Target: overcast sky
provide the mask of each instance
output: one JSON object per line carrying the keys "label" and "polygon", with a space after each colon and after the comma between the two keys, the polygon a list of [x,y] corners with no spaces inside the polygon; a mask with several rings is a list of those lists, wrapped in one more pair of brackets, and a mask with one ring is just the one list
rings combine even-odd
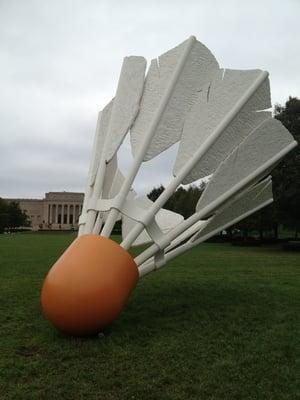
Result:
{"label": "overcast sky", "polygon": [[[242,1],[238,0],[153,0],[149,1],[111,0],[0,0],[0,175],[0,197],[42,197],[46,191],[84,191],[90,151],[98,112],[113,97],[123,57],[127,55],[143,55],[149,60],[173,47],[193,34],[213,52],[222,67],[231,68],[261,68],[270,71],[272,102],[284,103],[289,95],[300,97],[300,57],[299,40],[300,0],[271,1],[261,0]],[[137,187],[141,192],[169,178],[172,156],[164,153],[156,163],[157,170],[144,171]],[[130,157],[127,145],[127,154],[121,156],[122,168],[126,167]]]}

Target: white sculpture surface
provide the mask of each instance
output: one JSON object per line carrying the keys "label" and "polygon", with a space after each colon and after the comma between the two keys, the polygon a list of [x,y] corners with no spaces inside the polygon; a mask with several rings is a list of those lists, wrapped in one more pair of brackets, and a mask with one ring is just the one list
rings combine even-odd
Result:
{"label": "white sculpture surface", "polygon": [[[80,235],[90,233],[109,236],[117,219],[122,219],[123,247],[127,250],[130,246],[153,241],[152,246],[136,258],[142,276],[143,266],[150,263],[154,269],[165,264],[166,257],[175,243],[180,242],[183,250],[185,241],[195,234],[189,245],[197,243],[210,232],[214,234],[243,216],[255,211],[272,201],[271,182],[267,179],[268,198],[260,197],[253,199],[253,195],[262,185],[261,181],[281,158],[297,144],[279,121],[273,119],[269,109],[271,105],[268,73],[260,70],[236,70],[220,68],[215,58],[207,48],[192,37],[151,62],[148,72],[145,78],[146,60],[142,57],[126,57],[123,64],[116,95],[99,116],[83,212],[80,221]],[[155,157],[178,141],[179,147],[173,171],[174,177],[161,196],[153,203],[148,199],[138,197],[132,190],[132,185],[142,163]],[[211,178],[198,202],[194,215],[185,221],[178,214],[163,210],[163,205],[181,183],[186,184],[212,174]],[[117,166],[117,152],[128,131],[131,138],[132,152],[134,159],[130,171],[126,177],[121,176]],[[229,204],[223,212],[224,203]]]}
{"label": "white sculpture surface", "polygon": [[[291,135],[278,120],[273,119],[269,109],[271,105],[268,73],[257,69],[244,71],[220,68],[215,58],[208,49],[194,38],[194,36],[152,61],[145,78],[146,62],[143,57],[125,57],[115,96],[99,114],[92,154],[82,214],[79,223],[79,236],[49,272],[42,291],[42,302],[45,314],[54,325],[63,331],[78,335],[98,332],[113,321],[121,311],[138,279],[163,266],[172,259],[272,202],[270,170],[297,144]],[[160,196],[153,202],[146,197],[138,196],[133,189],[133,184],[143,163],[157,156],[177,142],[179,142],[172,178]],[[186,219],[175,213],[162,208],[180,184],[189,184],[207,175],[211,175],[192,215]],[[129,171],[123,176],[118,167],[118,151],[127,133],[130,135],[133,158]],[[117,220],[122,220],[122,241],[120,245],[109,239]],[[127,251],[134,245],[151,243],[134,258]]]}

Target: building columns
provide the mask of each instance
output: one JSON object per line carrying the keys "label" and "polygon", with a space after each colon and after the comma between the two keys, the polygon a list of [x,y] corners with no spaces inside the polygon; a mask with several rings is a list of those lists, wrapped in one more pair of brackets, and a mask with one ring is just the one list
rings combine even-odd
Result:
{"label": "building columns", "polygon": [[58,205],[56,202],[55,207],[55,224],[59,223],[58,222]]}
{"label": "building columns", "polygon": [[73,217],[72,222],[73,226],[75,223],[75,206],[73,203],[72,212]]}
{"label": "building columns", "polygon": [[[77,225],[78,221],[77,221],[82,211],[82,205],[79,203],[52,203],[54,202],[48,204],[48,219],[44,219],[50,224],[61,225],[67,225],[70,229],[72,225],[75,226]],[[67,229],[66,226],[63,228]],[[65,217],[66,214],[66,219]]]}
{"label": "building columns", "polygon": [[61,204],[61,225],[65,224],[64,223],[64,204]]}

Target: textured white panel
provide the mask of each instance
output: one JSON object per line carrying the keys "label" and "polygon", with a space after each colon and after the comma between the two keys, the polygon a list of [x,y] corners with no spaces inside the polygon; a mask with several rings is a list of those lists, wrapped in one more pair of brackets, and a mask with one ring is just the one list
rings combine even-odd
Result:
{"label": "textured white panel", "polygon": [[[161,209],[155,217],[155,220],[162,232],[166,233],[185,219],[181,215],[171,211],[165,209]],[[132,229],[133,229],[137,222],[125,216],[122,216],[122,234],[123,240]],[[134,200],[139,207],[147,210],[152,206],[153,202],[145,196],[135,198]],[[147,243],[152,242],[152,240],[145,229],[143,231],[137,238],[133,244],[135,246]]]}
{"label": "textured white panel", "polygon": [[[149,160],[168,148],[179,140],[181,136],[185,117],[195,102],[204,84],[210,81],[212,76],[218,68],[218,64],[216,60],[209,50],[196,40],[192,47],[184,67],[174,89],[171,97],[159,123],[150,146],[144,159],[145,161]],[[156,113],[163,95],[170,84],[173,72],[178,63],[178,60],[182,54],[187,43],[187,40],[176,47],[160,56],[158,60],[152,60],[146,79],[144,91],[141,102],[141,109],[131,129],[131,142],[134,155],[140,146],[144,136],[148,129]]]}
{"label": "textured white panel", "polygon": [[241,217],[245,214],[271,199],[272,199],[272,184],[271,180],[267,178],[267,179],[248,189],[242,193],[234,199],[216,214],[206,226],[197,234],[193,237],[193,241],[198,239],[203,236],[204,236],[220,227],[220,229],[232,221],[239,217]]}
{"label": "textured white panel", "polygon": [[[103,199],[113,199],[119,192],[124,180],[124,177],[118,168],[117,159],[117,155],[115,155],[107,165],[105,173],[105,179],[103,187],[103,191],[101,197]],[[108,215],[109,211],[101,211],[102,215],[103,221],[105,221]],[[120,214],[117,220],[121,220],[121,214]],[[131,195],[131,191],[130,194],[128,197]]]}
{"label": "textured white panel", "polygon": [[[120,189],[121,185],[120,170],[119,172],[118,167],[117,154],[115,154],[111,160],[106,164],[105,175],[101,198],[105,199],[114,197],[116,193]],[[112,190],[115,194],[112,196]],[[113,186],[114,182],[115,184],[114,189]]]}
{"label": "textured white panel", "polygon": [[89,183],[91,187],[94,184],[99,164],[104,148],[104,142],[106,137],[112,109],[114,99],[112,99],[99,114],[96,130],[95,147],[94,157],[91,163],[92,168],[90,177],[90,181]]}
{"label": "textured white panel", "polygon": [[125,178],[119,169],[117,169],[113,179],[112,185],[109,194],[109,198],[113,198],[118,194],[123,183]]}
{"label": "textured white panel", "polygon": [[256,128],[230,155],[218,168],[209,182],[198,203],[196,209],[198,211],[223,194],[231,189],[269,160],[294,141],[293,137],[283,125],[277,119],[268,119]]}
{"label": "textured white panel", "polygon": [[[174,175],[177,175],[181,168],[184,166],[196,149],[202,146],[205,141],[214,131],[229,112],[234,108],[237,103],[261,74],[262,70],[219,70],[214,79],[209,86],[202,94],[194,105],[187,117],[184,125],[183,132],[174,169]],[[199,161],[195,167],[186,177],[182,183],[186,184],[203,177],[212,174],[217,167],[246,136],[258,125],[264,120],[271,117],[271,113],[267,112],[256,112],[256,110],[266,109],[271,107],[269,84],[269,80],[267,78],[247,102],[232,121],[218,137],[209,149]]]}
{"label": "textured white panel", "polygon": [[199,232],[207,225],[208,221],[206,220],[199,220],[193,225],[187,229],[175,239],[172,241],[170,247],[169,246],[167,250],[169,251],[170,248],[174,248],[175,247],[184,241],[185,241],[195,234],[195,232]]}
{"label": "textured white panel", "polygon": [[140,101],[142,95],[144,83],[146,65],[146,61],[144,57],[131,56],[129,57],[125,57],[123,63],[116,94],[114,101],[109,127],[109,138],[110,136],[109,146],[106,155],[106,160],[109,161],[118,149],[132,124],[138,112]]}

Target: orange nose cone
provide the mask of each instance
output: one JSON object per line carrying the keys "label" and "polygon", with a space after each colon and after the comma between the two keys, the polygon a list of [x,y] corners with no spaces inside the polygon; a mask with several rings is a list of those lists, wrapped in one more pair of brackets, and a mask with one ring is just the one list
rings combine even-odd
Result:
{"label": "orange nose cone", "polygon": [[137,284],[138,278],[138,269],[133,259],[128,252],[112,240],[96,235],[83,235],[75,240],[65,252],[53,266],[46,277],[42,290],[41,300],[44,312],[46,316],[56,328],[72,335],[87,335],[96,333],[113,322],[123,308],[131,292]]}

